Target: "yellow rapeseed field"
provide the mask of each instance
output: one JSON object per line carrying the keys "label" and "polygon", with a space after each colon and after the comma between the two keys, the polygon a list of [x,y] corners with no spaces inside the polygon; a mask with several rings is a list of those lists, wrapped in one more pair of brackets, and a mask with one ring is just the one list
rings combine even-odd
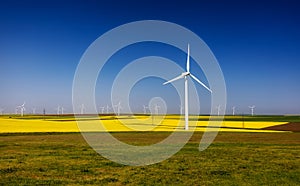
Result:
{"label": "yellow rapeseed field", "polygon": [[[174,115],[169,115],[165,116],[121,116],[117,117],[109,116],[105,116],[90,118],[92,117],[81,117],[78,124],[73,118],[56,117],[58,119],[52,119],[18,118],[8,118],[0,117],[0,133],[32,132],[69,132],[92,131],[111,131],[109,132],[119,131],[184,131],[184,118]],[[259,130],[262,128],[286,123],[284,122],[270,122],[244,121],[246,122],[238,121],[222,121],[219,131],[242,132],[273,132],[275,131]],[[205,129],[208,125],[208,121],[197,121],[198,116],[191,116],[189,124],[191,130],[200,131],[208,130],[213,131],[218,130],[214,127],[218,126],[218,123],[211,122],[209,129]]]}

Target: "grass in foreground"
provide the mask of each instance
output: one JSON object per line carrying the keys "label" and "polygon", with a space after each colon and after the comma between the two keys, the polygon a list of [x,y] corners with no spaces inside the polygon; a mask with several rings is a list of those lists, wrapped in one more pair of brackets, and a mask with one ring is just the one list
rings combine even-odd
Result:
{"label": "grass in foreground", "polygon": [[[64,184],[81,185],[85,184],[136,185],[300,185],[300,133],[219,133],[214,143],[206,151],[198,152],[198,144],[202,133],[196,132],[187,145],[179,152],[171,158],[160,163],[148,166],[133,167],[117,164],[102,157],[92,150],[78,133],[64,134],[0,134],[0,185],[51,185]],[[125,132],[123,133],[114,133],[114,136],[123,141],[129,143],[152,144],[166,137],[171,133],[163,132],[153,132],[137,133]]]}

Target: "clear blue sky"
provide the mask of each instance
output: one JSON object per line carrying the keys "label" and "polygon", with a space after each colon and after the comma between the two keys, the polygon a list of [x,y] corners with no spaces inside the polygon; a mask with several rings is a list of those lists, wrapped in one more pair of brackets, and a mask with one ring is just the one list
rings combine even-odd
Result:
{"label": "clear blue sky", "polygon": [[[0,21],[1,25],[0,34],[0,108],[5,108],[5,112],[14,112],[15,107],[26,101],[27,112],[30,112],[32,107],[36,107],[40,114],[45,107],[48,112],[55,112],[56,105],[62,105],[66,108],[66,112],[72,112],[72,83],[74,74],[82,54],[92,42],[105,32],[117,26],[133,21],[152,19],[168,21],[184,26],[197,34],[204,40],[214,53],[223,71],[226,83],[228,98],[227,104],[229,112],[232,106],[237,106],[237,113],[249,113],[248,105],[256,105],[256,114],[300,114],[300,11],[300,5],[298,1],[285,0],[277,1],[216,1],[212,0],[200,1],[137,1],[116,1],[112,0],[102,1],[91,0],[87,1],[54,1],[17,1],[0,1]],[[113,68],[108,66],[107,71],[112,74],[105,81],[108,86],[113,77],[126,61],[153,54],[171,58],[184,68],[185,53],[174,54],[171,49],[163,46],[151,47],[142,44],[135,47],[139,48],[139,53],[120,51],[118,59],[125,59],[119,65],[115,63]],[[142,105],[147,104],[151,96],[166,96],[166,94],[176,97],[171,91],[152,92],[145,87],[138,85],[132,94],[132,105],[142,112]],[[108,95],[98,92],[99,105],[107,105]],[[155,79],[144,82],[154,86],[161,86],[162,80]],[[179,111],[177,102],[171,105],[170,112]],[[209,112],[204,107],[203,112]]]}

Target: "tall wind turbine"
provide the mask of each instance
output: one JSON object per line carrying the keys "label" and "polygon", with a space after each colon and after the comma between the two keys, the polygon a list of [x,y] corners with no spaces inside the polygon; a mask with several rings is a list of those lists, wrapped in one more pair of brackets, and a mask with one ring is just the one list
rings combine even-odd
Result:
{"label": "tall wind turbine", "polygon": [[54,109],[57,111],[57,115],[60,115],[60,106],[56,106],[58,107]]}
{"label": "tall wind turbine", "polygon": [[235,113],[235,107],[236,109],[235,105],[233,108],[232,106],[232,114],[234,117]]}
{"label": "tall wind turbine", "polygon": [[102,115],[104,112],[105,107],[100,107]]}
{"label": "tall wind turbine", "polygon": [[148,107],[144,105],[143,104],[143,108],[144,114],[147,114],[147,109]]}
{"label": "tall wind turbine", "polygon": [[186,72],[184,72],[180,75],[162,84],[164,84],[164,85],[180,79],[184,78],[185,86],[185,120],[185,130],[188,130],[188,118],[189,114],[188,109],[188,78],[189,76],[196,81],[210,92],[212,92],[208,87],[192,74],[190,72],[190,48],[188,43],[188,52],[186,66]]}
{"label": "tall wind turbine", "polygon": [[254,111],[255,105],[251,106],[248,107],[251,109],[251,115],[253,116],[254,115]]}
{"label": "tall wind turbine", "polygon": [[25,106],[25,101],[22,105],[18,106],[17,107],[16,109],[18,109],[19,107],[20,111],[22,117],[24,114],[25,109],[26,111]]}
{"label": "tall wind turbine", "polygon": [[63,106],[61,106],[61,114],[63,115],[64,114],[64,110],[65,110]]}
{"label": "tall wind turbine", "polygon": [[84,114],[85,110],[85,107],[83,103],[80,107],[80,113],[83,114]]}
{"label": "tall wind turbine", "polygon": [[110,107],[107,105],[106,108],[106,114],[110,113],[109,112]]}
{"label": "tall wind turbine", "polygon": [[154,107],[155,113],[157,116],[159,113],[160,105],[159,107],[156,103]]}
{"label": "tall wind turbine", "polygon": [[117,109],[117,115],[119,116],[120,115],[120,111],[122,107],[121,106],[121,102],[120,102],[116,105],[115,106]]}
{"label": "tall wind turbine", "polygon": [[217,111],[217,114],[219,117],[220,113],[221,105],[219,105],[216,107]]}

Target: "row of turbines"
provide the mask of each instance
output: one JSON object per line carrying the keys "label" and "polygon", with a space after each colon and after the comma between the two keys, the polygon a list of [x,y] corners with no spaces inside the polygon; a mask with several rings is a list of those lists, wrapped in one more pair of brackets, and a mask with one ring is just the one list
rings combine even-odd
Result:
{"label": "row of turbines", "polygon": [[[109,114],[112,109],[113,111],[113,107],[115,107],[117,112],[115,113],[119,116],[121,112],[122,109],[121,102],[117,102],[119,103],[115,105],[114,104],[112,108],[108,105],[102,107],[98,107],[100,108],[99,113],[104,114]],[[15,114],[16,114],[20,113],[22,117],[23,116],[26,109],[25,106],[25,101],[23,104],[16,107]],[[57,106],[55,109],[57,115],[63,115],[65,110],[66,109],[62,106]],[[146,114],[150,114],[152,113],[150,108],[148,107],[150,106],[143,105],[143,113]],[[80,114],[84,114],[86,113],[86,109],[84,104],[82,104],[79,106],[80,112]],[[153,109],[155,114],[159,114],[160,106],[159,106],[156,104]],[[221,105],[217,105],[219,106],[216,106],[216,112],[218,116],[220,115],[221,107]],[[253,117],[254,113],[255,105],[251,106],[249,106],[250,112]],[[236,115],[236,108],[234,105],[232,108],[232,114],[233,116]],[[184,107],[180,105],[179,107],[180,109],[180,115],[182,115],[184,110]],[[36,114],[36,108],[32,108],[32,114]],[[4,110],[3,108],[0,108],[0,114],[2,115]]]}

